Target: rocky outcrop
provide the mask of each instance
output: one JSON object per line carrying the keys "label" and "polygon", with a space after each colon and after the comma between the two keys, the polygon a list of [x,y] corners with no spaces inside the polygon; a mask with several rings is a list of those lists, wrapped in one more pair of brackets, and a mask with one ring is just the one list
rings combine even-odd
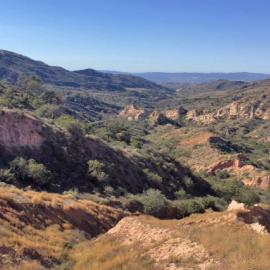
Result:
{"label": "rocky outcrop", "polygon": [[144,120],[148,121],[151,125],[159,125],[168,124],[168,123],[177,125],[178,121],[185,115],[187,111],[182,107],[176,108],[178,109],[163,111],[151,110],[143,109],[145,108],[140,108],[134,105],[128,105],[119,113],[119,117],[125,118],[126,119],[130,121],[135,121]]}
{"label": "rocky outcrop", "polygon": [[6,148],[19,148],[21,147],[38,148],[41,146],[45,139],[42,134],[43,127],[40,121],[32,116],[10,110],[2,110],[0,113],[0,144]]}
{"label": "rocky outcrop", "polygon": [[143,120],[147,119],[150,113],[151,112],[149,112],[142,108],[140,108],[134,105],[127,105],[119,114],[119,116],[128,119],[126,120],[134,121]]}
{"label": "rocky outcrop", "polygon": [[186,115],[188,111],[184,108],[180,106],[180,107],[176,108],[178,109],[166,110],[164,113],[165,117],[169,119],[174,121],[178,121]]}
{"label": "rocky outcrop", "polygon": [[187,120],[196,122],[202,124],[210,124],[216,122],[220,120],[239,119],[257,119],[270,120],[270,110],[269,106],[270,100],[270,96],[265,94],[263,95],[252,95],[242,98],[227,105],[223,107],[211,111],[203,110],[199,112],[195,110],[192,110],[187,113]]}
{"label": "rocky outcrop", "polygon": [[264,190],[268,190],[270,187],[270,175],[264,175],[266,176],[262,176],[254,177],[250,179],[245,179],[242,181],[245,185],[250,186],[256,187]]}
{"label": "rocky outcrop", "polygon": [[215,174],[217,171],[227,169],[239,169],[243,167],[245,165],[244,162],[246,159],[244,156],[240,155],[235,159],[232,159],[219,161],[219,162],[211,166],[211,167],[208,172],[211,174]]}
{"label": "rocky outcrop", "polygon": [[234,200],[232,200],[232,201],[229,205],[227,209],[227,211],[232,211],[239,210],[237,211],[241,210],[245,210],[246,208],[244,204],[245,203],[240,203]]}
{"label": "rocky outcrop", "polygon": [[163,125],[168,123],[168,119],[164,114],[157,111],[154,111],[149,115],[148,119],[149,123],[153,125]]}

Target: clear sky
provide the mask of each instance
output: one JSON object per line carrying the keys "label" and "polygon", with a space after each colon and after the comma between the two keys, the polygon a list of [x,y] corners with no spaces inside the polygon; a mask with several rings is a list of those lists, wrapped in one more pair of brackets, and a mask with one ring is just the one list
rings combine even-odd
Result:
{"label": "clear sky", "polygon": [[245,71],[270,73],[270,0],[264,0],[4,0],[0,1],[0,48],[17,52],[53,65],[58,65],[70,69],[91,68],[123,71],[214,72],[226,72]]}

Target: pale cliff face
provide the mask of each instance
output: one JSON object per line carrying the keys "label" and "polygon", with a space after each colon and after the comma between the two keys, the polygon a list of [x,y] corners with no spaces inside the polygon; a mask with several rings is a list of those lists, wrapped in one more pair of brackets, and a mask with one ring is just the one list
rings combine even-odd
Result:
{"label": "pale cliff face", "polygon": [[194,110],[187,112],[187,120],[196,122],[202,124],[210,124],[216,122],[220,120],[239,119],[257,119],[270,120],[270,110],[268,105],[270,100],[270,96],[250,96],[252,97],[243,98],[211,112],[203,111],[199,113]]}
{"label": "pale cliff face", "polygon": [[8,148],[30,147],[31,148],[39,148],[44,141],[44,137],[41,135],[42,127],[41,123],[36,119],[26,115],[20,114],[14,111],[5,111],[0,112],[0,144]]}
{"label": "pale cliff face", "polygon": [[132,121],[133,120],[137,121],[138,120],[142,120],[146,118],[147,118],[148,114],[143,108],[139,108],[133,105],[127,105],[119,114],[119,116],[127,119],[128,120]]}

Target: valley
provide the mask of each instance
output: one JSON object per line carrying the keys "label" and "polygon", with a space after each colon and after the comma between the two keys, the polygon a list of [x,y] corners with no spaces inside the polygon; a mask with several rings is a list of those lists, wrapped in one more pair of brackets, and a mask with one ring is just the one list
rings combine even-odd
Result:
{"label": "valley", "polygon": [[1,150],[0,169],[0,269],[7,270],[15,269],[96,270],[154,269],[179,270],[268,269],[268,254],[270,222],[269,217],[270,189],[269,129],[270,79],[235,81],[222,77],[196,83],[168,82],[162,85],[130,74],[112,74],[89,69],[74,71],[52,66],[9,51],[0,51],[0,146]]}

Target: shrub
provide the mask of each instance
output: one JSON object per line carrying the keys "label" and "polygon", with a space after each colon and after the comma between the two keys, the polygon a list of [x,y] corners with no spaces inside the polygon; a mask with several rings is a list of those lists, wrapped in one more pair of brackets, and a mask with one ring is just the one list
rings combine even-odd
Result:
{"label": "shrub", "polygon": [[186,191],[182,189],[179,190],[174,193],[175,197],[177,200],[186,199],[190,197],[190,195],[186,193]]}
{"label": "shrub", "polygon": [[36,110],[38,116],[53,119],[60,117],[63,112],[61,107],[59,105],[49,104],[45,104]]}
{"label": "shrub", "polygon": [[16,181],[16,177],[14,173],[12,173],[10,169],[1,169],[0,172],[0,181],[4,181],[3,182],[11,184],[15,182]]}
{"label": "shrub", "polygon": [[108,180],[108,175],[105,171],[105,164],[103,162],[96,160],[89,160],[87,164],[88,164],[88,172],[89,176],[94,178],[100,182],[104,182]]}
{"label": "shrub", "polygon": [[25,159],[21,157],[18,157],[11,161],[10,166],[11,171],[19,178],[23,180],[26,180],[28,176],[28,161]]}
{"label": "shrub", "polygon": [[38,163],[35,161],[36,160],[30,159],[28,163],[28,176],[34,180],[37,184],[42,185],[46,184],[50,182],[52,176],[50,171],[45,167],[45,165]]}
{"label": "shrub", "polygon": [[162,182],[162,178],[157,174],[151,171],[147,168],[146,167],[143,171],[146,175],[149,181],[154,184],[157,185],[161,184]]}
{"label": "shrub", "polygon": [[34,160],[33,159],[27,160],[21,157],[14,159],[10,164],[10,169],[13,174],[18,178],[24,181],[33,181],[35,184],[42,185],[49,183],[52,177],[52,175],[50,171],[43,164],[39,163],[38,163]]}
{"label": "shrub", "polygon": [[185,186],[188,191],[192,191],[194,189],[194,185],[193,181],[190,177],[186,176],[187,177],[184,177],[183,181]]}
{"label": "shrub", "polygon": [[77,136],[81,136],[83,133],[83,127],[81,123],[76,120],[76,119],[71,116],[67,115],[63,115],[56,119],[56,124],[63,128],[64,128],[72,134],[72,135]]}
{"label": "shrub", "polygon": [[144,212],[147,214],[153,215],[158,217],[162,215],[162,210],[163,212],[167,204],[167,202],[165,196],[158,190],[153,189],[149,189],[141,195],[140,200],[142,203],[144,208]]}
{"label": "shrub", "polygon": [[132,138],[131,141],[131,146],[135,147],[133,148],[141,149],[143,145],[142,140],[138,138]]}

